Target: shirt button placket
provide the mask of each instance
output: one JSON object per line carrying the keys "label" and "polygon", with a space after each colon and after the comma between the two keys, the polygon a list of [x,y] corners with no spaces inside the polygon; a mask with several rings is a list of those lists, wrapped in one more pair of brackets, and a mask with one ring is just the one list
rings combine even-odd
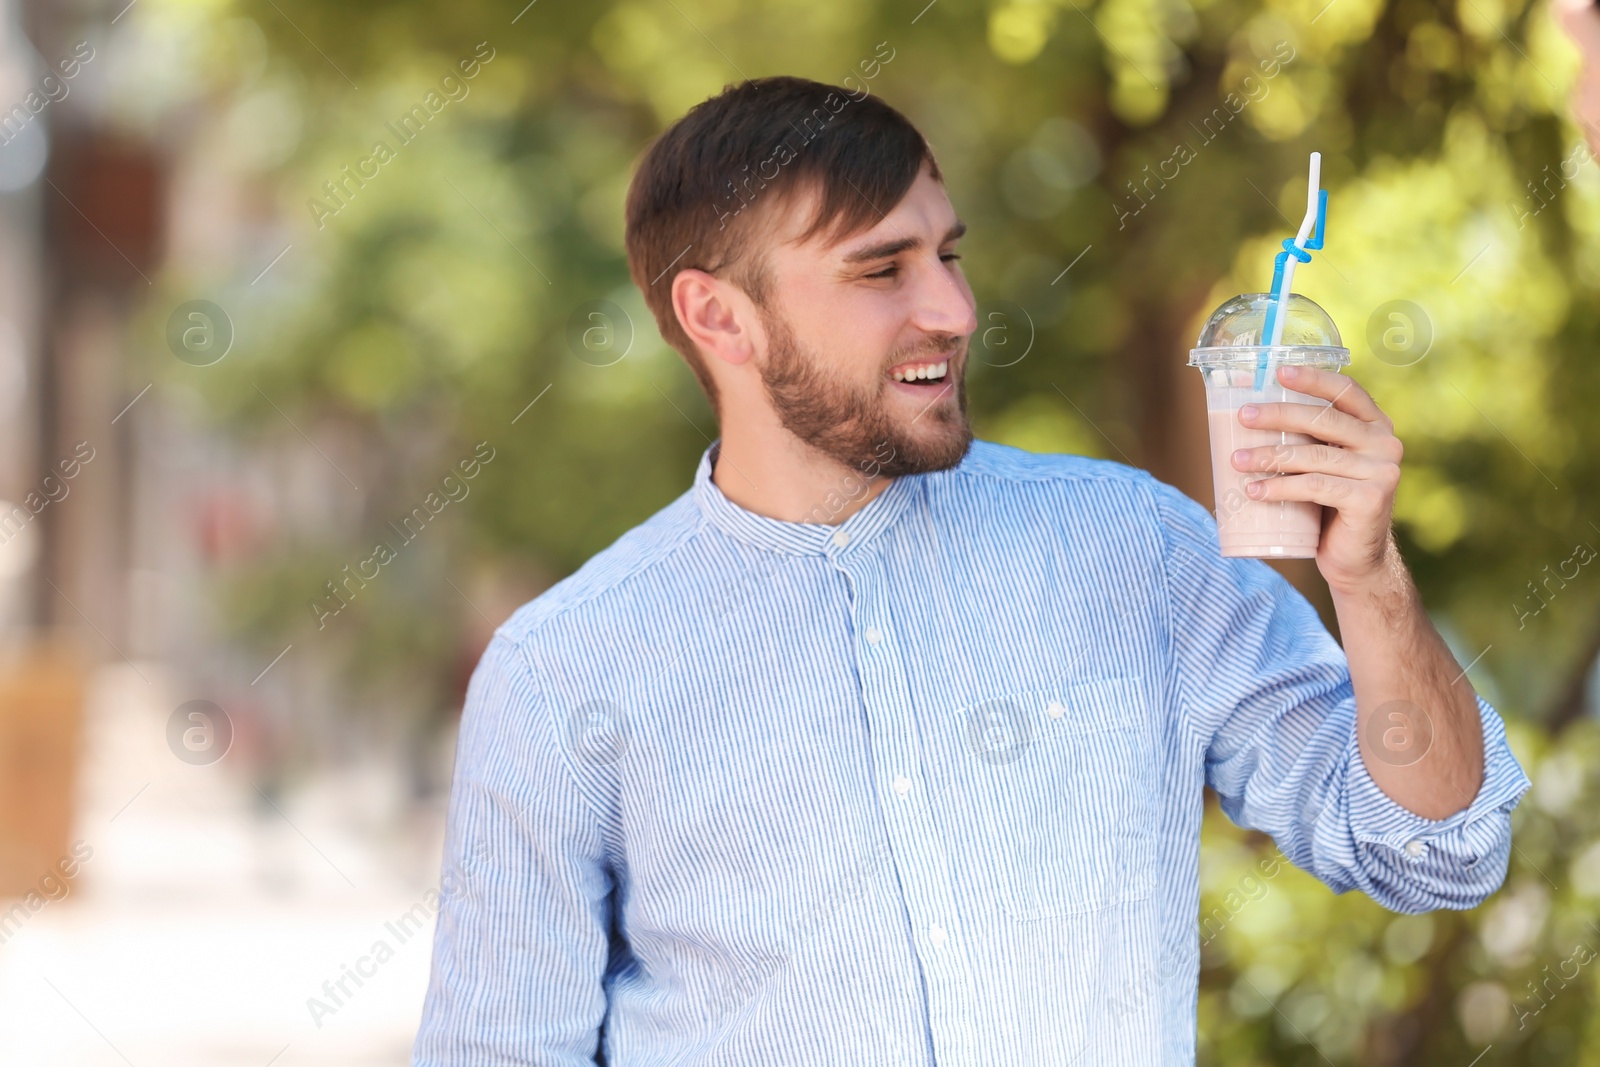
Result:
{"label": "shirt button placket", "polygon": [[858,662],[874,767],[892,854],[911,927],[912,939],[926,979],[935,1043],[941,1063],[965,1063],[968,1037],[955,1023],[976,1009],[970,1002],[974,992],[959,946],[959,930],[949,859],[932,825],[927,806],[935,799],[925,783],[923,760],[901,643],[889,614],[887,569],[874,552],[854,553],[848,565],[855,594],[854,616],[861,628]]}

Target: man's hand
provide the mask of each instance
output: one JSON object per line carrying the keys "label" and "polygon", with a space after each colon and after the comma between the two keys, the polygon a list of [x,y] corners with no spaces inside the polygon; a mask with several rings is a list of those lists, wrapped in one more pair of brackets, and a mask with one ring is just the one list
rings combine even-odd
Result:
{"label": "man's hand", "polygon": [[1316,560],[1320,571],[1334,593],[1353,593],[1393,579],[1398,552],[1390,535],[1390,523],[1404,447],[1393,432],[1393,424],[1361,386],[1348,376],[1313,367],[1279,366],[1278,379],[1287,389],[1332,401],[1330,408],[1294,402],[1247,405],[1239,411],[1242,424],[1257,429],[1302,432],[1322,443],[1266,446],[1238,450],[1232,459],[1236,470],[1281,472],[1285,476],[1254,481],[1246,487],[1252,499],[1268,501],[1311,501],[1333,509],[1325,518]]}
{"label": "man's hand", "polygon": [[1284,472],[1282,477],[1260,479],[1246,488],[1255,500],[1308,500],[1328,507],[1316,559],[1332,594],[1357,702],[1358,745],[1369,774],[1384,793],[1414,813],[1437,820],[1467,807],[1480,790],[1484,773],[1482,728],[1472,685],[1428,618],[1391,534],[1390,523],[1403,450],[1390,420],[1361,386],[1344,375],[1312,367],[1279,367],[1278,380],[1291,390],[1332,401],[1328,408],[1295,402],[1260,404],[1253,418],[1242,408],[1239,416],[1246,427],[1304,433],[1323,443],[1267,446],[1238,450],[1233,461],[1238,470]]}

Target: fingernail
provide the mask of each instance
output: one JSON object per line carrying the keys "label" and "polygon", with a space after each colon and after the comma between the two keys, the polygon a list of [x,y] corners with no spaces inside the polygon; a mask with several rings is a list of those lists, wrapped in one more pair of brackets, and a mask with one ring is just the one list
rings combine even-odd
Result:
{"label": "fingernail", "polygon": [[1241,464],[1245,463],[1249,457],[1249,451],[1244,449],[1238,449],[1233,454],[1233,459],[1236,463]]}
{"label": "fingernail", "polygon": [[1260,496],[1263,488],[1259,481],[1254,481],[1247,484],[1245,488],[1248,495],[1254,498]]}
{"label": "fingernail", "polygon": [[1258,409],[1256,405],[1251,404],[1247,404],[1240,409],[1240,413],[1243,418],[1247,420],[1252,420],[1258,415]]}
{"label": "fingernail", "polygon": [[1299,372],[1298,368],[1294,366],[1286,366],[1282,368],[1282,376],[1285,378],[1293,378],[1297,376]]}

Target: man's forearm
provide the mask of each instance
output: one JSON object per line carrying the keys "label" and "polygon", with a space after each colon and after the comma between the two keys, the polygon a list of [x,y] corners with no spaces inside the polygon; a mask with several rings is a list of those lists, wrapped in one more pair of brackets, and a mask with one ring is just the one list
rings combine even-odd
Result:
{"label": "man's forearm", "polygon": [[1475,693],[1462,668],[1428,618],[1419,595],[1390,534],[1386,563],[1366,585],[1342,589],[1330,586],[1356,699],[1360,752],[1370,776],[1385,794],[1407,809],[1427,818],[1442,819],[1469,806],[1479,791],[1483,776],[1483,734]]}

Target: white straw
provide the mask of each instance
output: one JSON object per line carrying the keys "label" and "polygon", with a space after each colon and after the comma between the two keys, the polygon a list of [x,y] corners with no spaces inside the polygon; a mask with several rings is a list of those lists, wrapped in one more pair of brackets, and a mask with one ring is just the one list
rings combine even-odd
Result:
{"label": "white straw", "polygon": [[[1302,251],[1315,226],[1319,203],[1320,175],[1320,152],[1311,152],[1307,201],[1307,210],[1294,242]],[[1290,255],[1285,263],[1281,287],[1277,296],[1278,311],[1268,343],[1274,347],[1280,344],[1283,331],[1289,308],[1288,304],[1292,289],[1292,281],[1297,262],[1296,256]]]}

